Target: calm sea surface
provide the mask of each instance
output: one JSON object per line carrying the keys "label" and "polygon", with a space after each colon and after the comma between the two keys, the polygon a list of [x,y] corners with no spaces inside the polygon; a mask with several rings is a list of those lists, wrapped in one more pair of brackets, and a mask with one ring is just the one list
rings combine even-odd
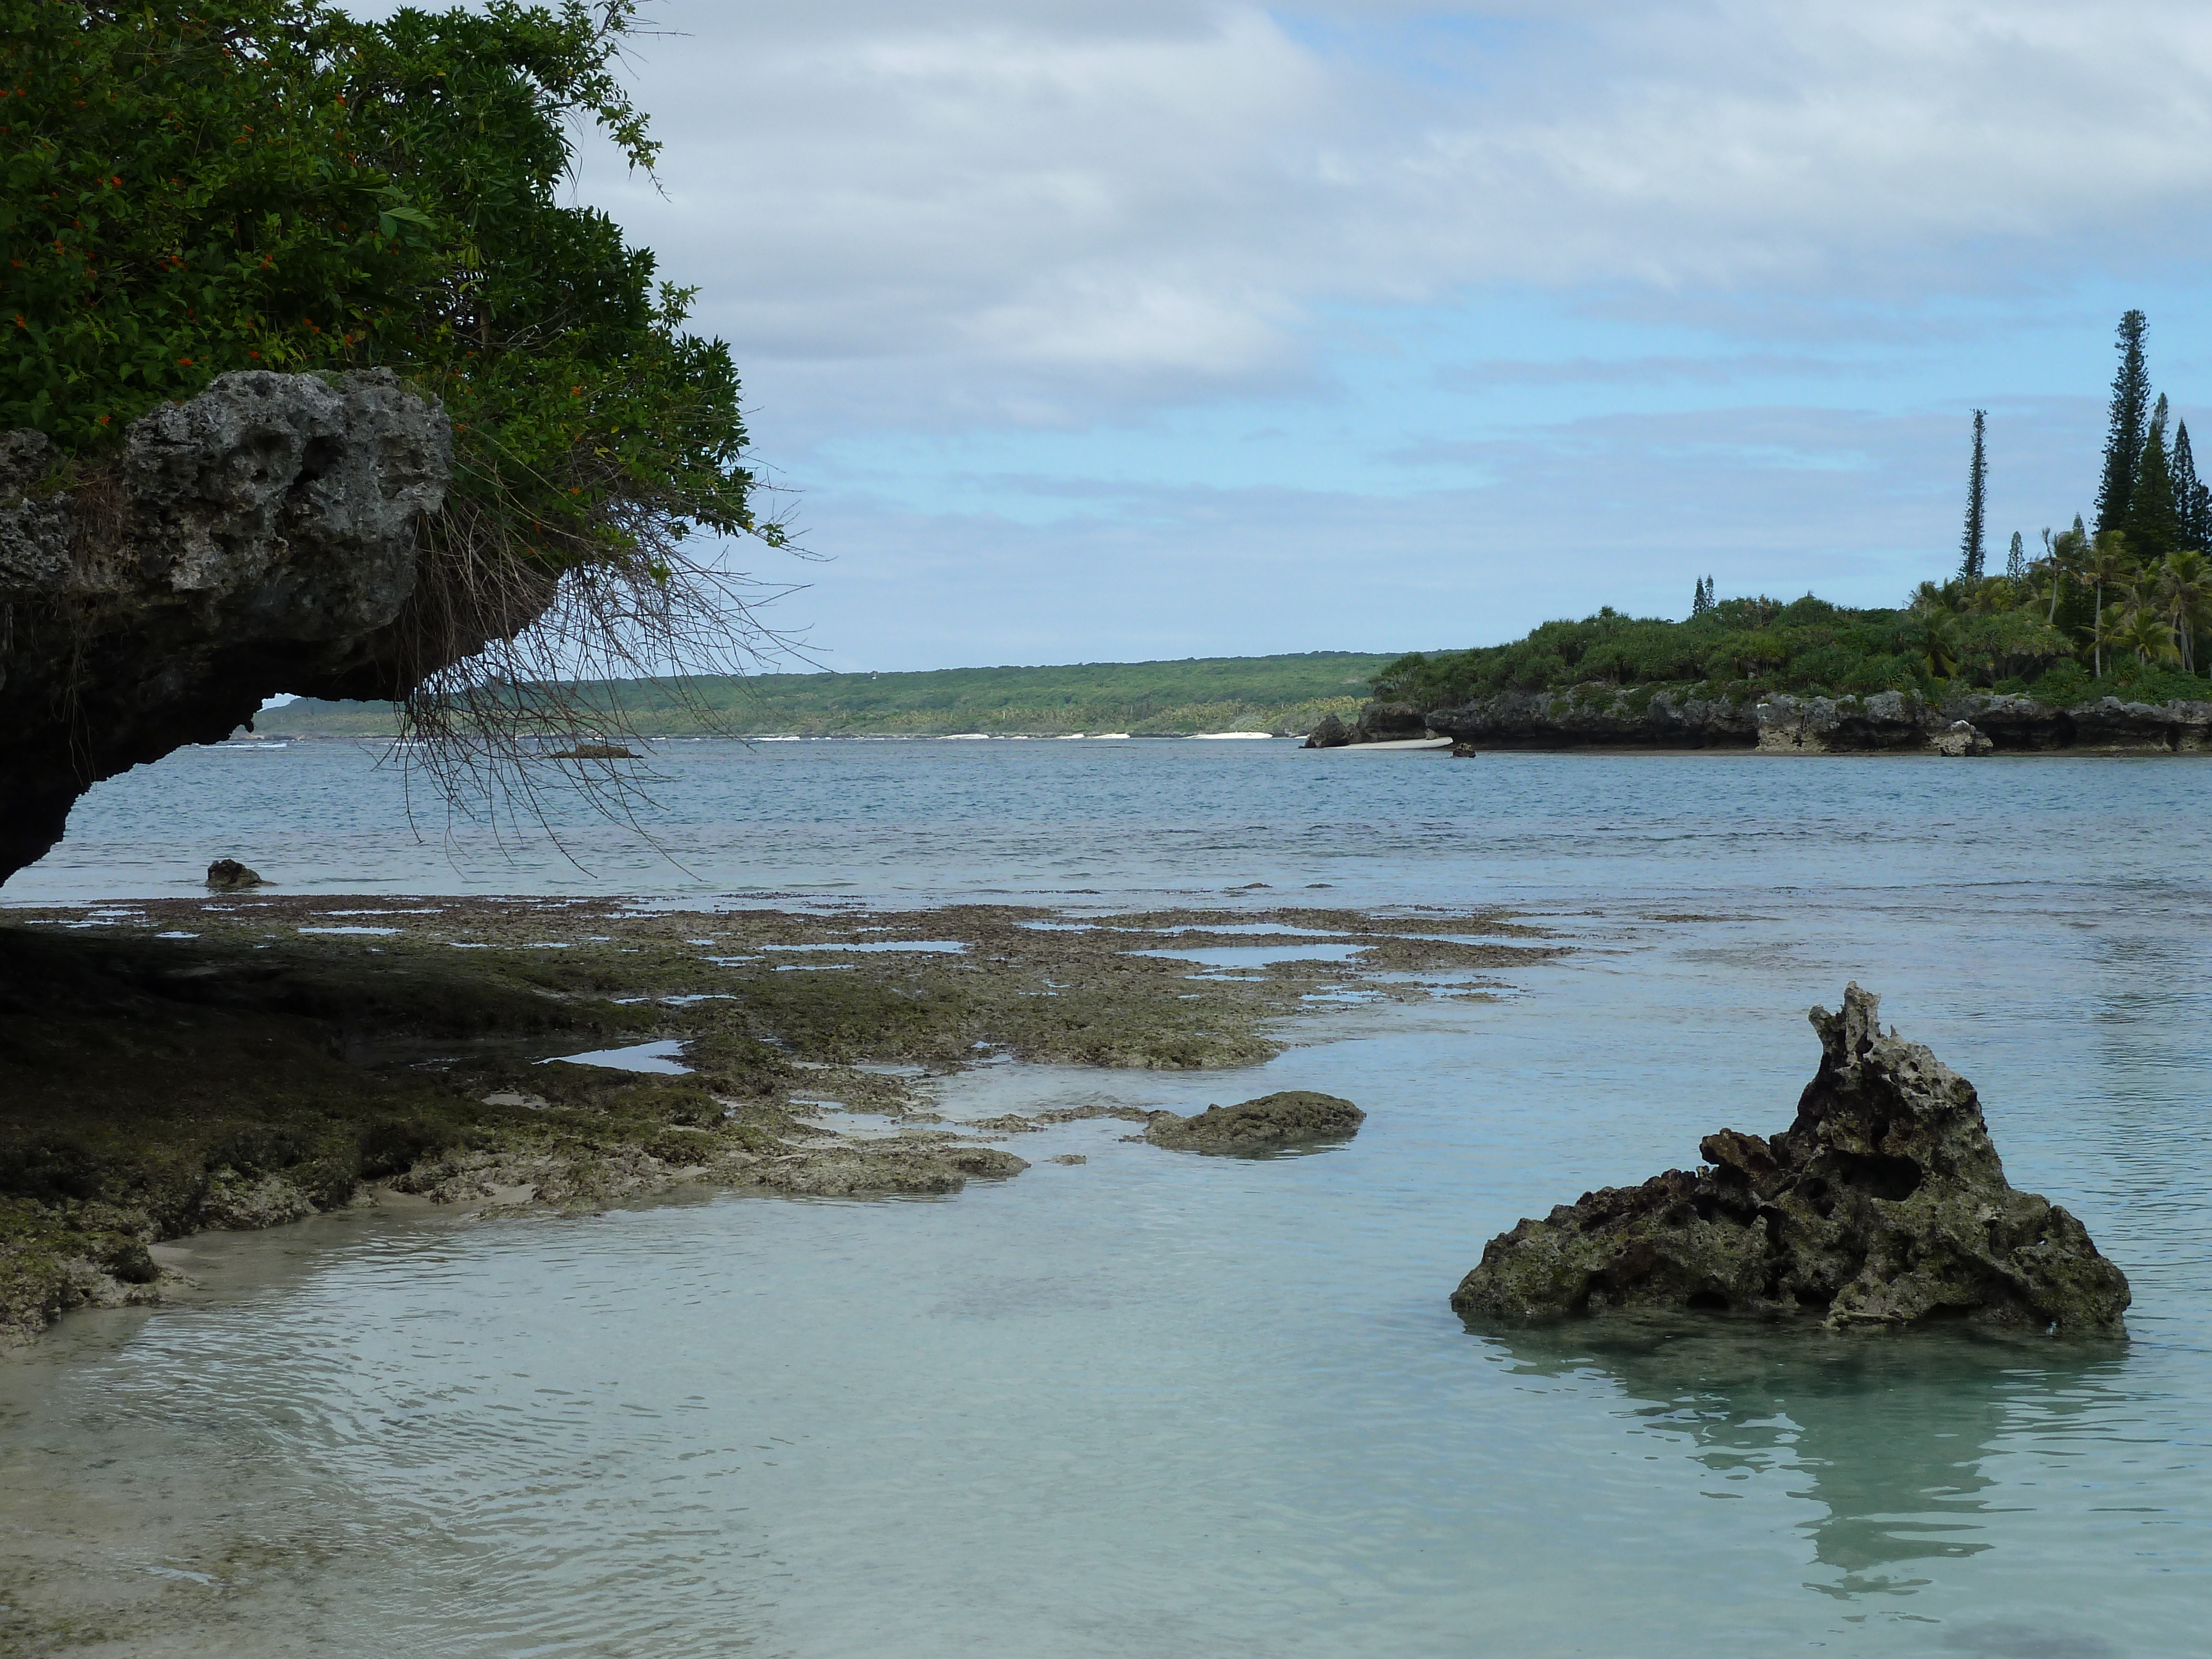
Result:
{"label": "calm sea surface", "polygon": [[[1580,945],[1493,1003],[1342,1010],[1257,1073],[1170,1077],[992,1066],[946,1085],[948,1105],[1006,1110],[1102,1098],[1189,1109],[1287,1086],[1348,1094],[1370,1117],[1345,1149],[1259,1163],[1199,1158],[1121,1143],[1111,1120],[1022,1139],[1022,1154],[1086,1153],[942,1200],[856,1203],[713,1198],[576,1219],[473,1224],[362,1212],[204,1244],[194,1267],[216,1294],[174,1310],[74,1316],[29,1358],[0,1365],[0,1552],[44,1601],[69,1583],[114,1653],[537,1656],[1709,1656],[1798,1651],[2062,1659],[2203,1653],[2212,1620],[2212,769],[2197,762],[1304,754],[1283,741],[659,745],[652,837],[562,809],[563,860],[533,830],[404,815],[404,778],[349,744],[191,751],[100,787],[79,807],[68,842],[0,893],[14,902],[186,895],[210,858],[237,855],[294,891],[632,893],[683,902],[920,904],[969,896],[1093,908],[1173,903],[1516,906]],[[1463,1330],[1444,1300],[1491,1234],[1586,1188],[1692,1162],[1705,1130],[1784,1127],[1818,1053],[1802,1012],[1854,978],[1884,994],[1886,1017],[1975,1079],[2012,1178],[2075,1209],[2136,1290],[2125,1345],[1572,1327],[1499,1339]]]}

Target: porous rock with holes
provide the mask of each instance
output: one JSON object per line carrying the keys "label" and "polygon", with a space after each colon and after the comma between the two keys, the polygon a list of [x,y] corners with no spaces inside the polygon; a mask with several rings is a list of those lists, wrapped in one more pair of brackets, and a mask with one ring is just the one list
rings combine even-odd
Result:
{"label": "porous rock with holes", "polygon": [[1494,1237],[1451,1299],[1467,1319],[1569,1316],[1612,1309],[1711,1310],[1772,1317],[1816,1317],[1827,1327],[1905,1327],[1942,1319],[2072,1334],[2118,1334],[2131,1296],[2124,1273],[2098,1252],[2083,1224],[2063,1207],[2008,1185],[1972,1085],[1922,1047],[1879,1028],[1877,998],[1852,984],[1839,1013],[1810,1011],[1823,1055],[1790,1128],[1770,1139],[1725,1128],[1702,1140],[1703,1168],[1669,1170],[1636,1187],[1600,1189]]}
{"label": "porous rock with holes", "polygon": [[535,618],[552,589],[512,596],[500,614],[470,612],[458,623],[426,568],[422,527],[442,507],[452,471],[452,428],[442,409],[383,369],[324,376],[252,371],[222,375],[196,398],[161,407],[131,425],[118,455],[96,461],[67,456],[38,432],[0,433],[0,880],[40,857],[60,838],[72,803],[94,783],[188,744],[217,741],[250,720],[269,695],[287,691],[330,698],[402,697],[429,674]]}

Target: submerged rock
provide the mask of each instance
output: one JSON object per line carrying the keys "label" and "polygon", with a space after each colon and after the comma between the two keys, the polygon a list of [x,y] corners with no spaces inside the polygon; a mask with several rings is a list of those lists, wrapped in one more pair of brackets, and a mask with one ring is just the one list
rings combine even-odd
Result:
{"label": "submerged rock", "polygon": [[1204,1113],[1188,1117],[1164,1111],[1151,1115],[1142,1139],[1164,1148],[1216,1153],[1250,1153],[1285,1146],[1345,1139],[1355,1134],[1365,1117],[1363,1110],[1346,1099],[1318,1092],[1291,1090],[1227,1107],[1211,1105]]}
{"label": "submerged rock", "polygon": [[2098,1252],[2081,1223],[2063,1208],[2008,1186],[1972,1085],[1920,1046],[1880,1031],[1877,998],[1851,984],[1840,1013],[1810,1011],[1824,1052],[1790,1128],[1771,1139],[1723,1128],[1699,1144],[1707,1167],[1660,1174],[1638,1187],[1601,1189],[1495,1237],[1451,1298],[1462,1316],[1561,1316],[1621,1307],[1730,1310],[1771,1316],[1818,1312],[1830,1327],[1908,1324],[1946,1317],[2022,1328],[2118,1334],[2130,1297],[2125,1276]]}
{"label": "submerged rock", "polygon": [[266,884],[263,877],[238,860],[226,858],[211,862],[207,871],[205,884],[210,890],[220,892],[246,890]]}

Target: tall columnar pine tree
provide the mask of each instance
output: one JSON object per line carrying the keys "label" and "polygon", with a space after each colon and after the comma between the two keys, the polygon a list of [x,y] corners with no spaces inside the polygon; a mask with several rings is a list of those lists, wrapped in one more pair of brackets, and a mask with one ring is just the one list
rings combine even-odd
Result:
{"label": "tall columnar pine tree", "polygon": [[2163,395],[2158,397],[2143,444],[2124,521],[2127,550],[2137,568],[2147,569],[2183,544],[2182,526],[2177,512],[2176,494],[2166,441],[2167,401]]}
{"label": "tall columnar pine tree", "polygon": [[2147,319],[2142,310],[2131,309],[2124,313],[2118,328],[2118,343],[2121,359],[2110,399],[2108,434],[2102,474],[2095,501],[2097,532],[2125,526],[2147,430],[2150,392],[2143,346]]}
{"label": "tall columnar pine tree", "polygon": [[1973,416],[1972,444],[1960,575],[1969,583],[1982,580],[1985,561],[1986,461],[1985,450],[1985,410],[1976,410]]}
{"label": "tall columnar pine tree", "polygon": [[2180,527],[2182,546],[2202,551],[2212,547],[2212,489],[2201,481],[2195,467],[2188,429],[2185,420],[2177,425],[2171,461],[2176,514]]}
{"label": "tall columnar pine tree", "polygon": [[2025,581],[2027,574],[2027,559],[2022,533],[2015,530],[2011,535],[2005,573],[2007,579],[2014,582]]}

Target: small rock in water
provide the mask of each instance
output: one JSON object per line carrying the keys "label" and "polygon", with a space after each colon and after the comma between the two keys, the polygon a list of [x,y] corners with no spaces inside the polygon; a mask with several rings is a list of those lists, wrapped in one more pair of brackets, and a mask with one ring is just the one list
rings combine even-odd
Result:
{"label": "small rock in water", "polygon": [[1880,1031],[1877,998],[1850,984],[1840,1014],[1810,1011],[1824,1053],[1790,1128],[1771,1139],[1723,1128],[1699,1144],[1709,1167],[1665,1172],[1637,1187],[1599,1190],[1493,1238],[1451,1298],[1461,1316],[1562,1316],[1616,1308],[1733,1310],[1767,1316],[1819,1312],[1829,1328],[1908,1325],[1942,1318],[2064,1333],[2118,1334],[2131,1295],[2124,1273],[2098,1252],[2082,1224],[2063,1208],[2008,1186],[1972,1086],[1920,1046]]}
{"label": "small rock in water", "polygon": [[1960,757],[1984,756],[1992,752],[1993,743],[1980,729],[1970,722],[1961,720],[1952,723],[1947,729],[1936,734],[1930,741],[1936,753],[1948,757]]}
{"label": "small rock in water", "polygon": [[1169,1149],[1216,1153],[1249,1153],[1285,1146],[1346,1139],[1356,1133],[1366,1115],[1351,1102],[1323,1093],[1291,1090],[1228,1107],[1211,1106],[1203,1113],[1188,1118],[1165,1110],[1151,1115],[1143,1139]]}
{"label": "small rock in water", "polygon": [[1351,745],[1354,739],[1352,731],[1338,715],[1333,713],[1324,716],[1309,734],[1303,746],[1308,749],[1325,749]]}
{"label": "small rock in water", "polygon": [[264,878],[256,872],[234,859],[226,858],[212,862],[207,871],[205,884],[211,890],[223,892],[245,890],[264,885]]}
{"label": "small rock in water", "polygon": [[570,748],[556,751],[549,757],[557,760],[607,760],[640,758],[635,753],[623,744],[591,742],[580,742]]}

